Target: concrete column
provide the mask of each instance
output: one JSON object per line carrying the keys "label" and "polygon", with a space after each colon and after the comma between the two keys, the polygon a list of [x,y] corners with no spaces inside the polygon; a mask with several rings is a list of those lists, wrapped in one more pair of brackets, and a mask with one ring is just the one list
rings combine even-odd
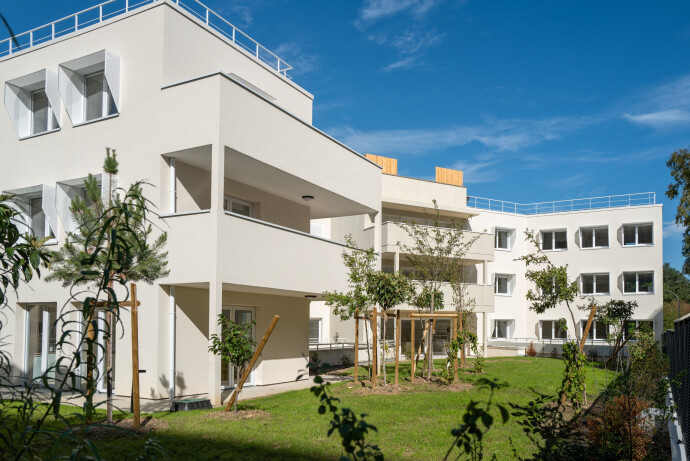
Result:
{"label": "concrete column", "polygon": [[176,213],[176,165],[174,157],[170,157],[169,161],[170,177],[169,175],[170,187],[170,206],[169,213]]}
{"label": "concrete column", "polygon": [[382,235],[382,214],[379,210],[374,217],[374,250],[377,254],[377,267],[381,270],[382,256],[382,248],[381,244],[382,240],[381,233]]}
{"label": "concrete column", "polygon": [[400,253],[396,251],[394,254],[394,272],[397,273],[399,272],[400,262]]}
{"label": "concrete column", "polygon": [[[219,142],[212,145],[211,194],[211,214],[213,223],[212,240],[218,250],[215,254],[223,254],[220,250],[223,246],[223,236],[220,230],[222,221],[225,217],[223,206],[225,159],[223,145]],[[209,347],[211,343],[210,336],[214,333],[220,335],[221,331],[220,327],[217,323],[218,316],[222,313],[222,305],[223,285],[220,275],[220,269],[221,261],[216,257],[212,264],[213,268],[209,285]],[[221,359],[209,351],[208,360],[208,393],[212,405],[221,405]]]}
{"label": "concrete column", "polygon": [[482,314],[482,322],[483,336],[482,340],[483,352],[483,356],[487,358],[487,346],[488,340],[487,342],[488,332],[488,320],[487,318],[488,316],[486,312]]}
{"label": "concrete column", "polygon": [[485,260],[483,261],[482,262],[482,277],[483,285],[487,285],[489,284],[488,277],[488,265],[486,260]]}

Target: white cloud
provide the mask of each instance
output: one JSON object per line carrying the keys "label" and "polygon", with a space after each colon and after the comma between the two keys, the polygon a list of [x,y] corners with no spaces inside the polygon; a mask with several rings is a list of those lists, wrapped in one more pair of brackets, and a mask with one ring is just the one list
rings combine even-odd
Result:
{"label": "white cloud", "polygon": [[362,29],[380,20],[404,13],[410,14],[416,17],[422,16],[439,3],[439,0],[366,0],[363,6],[359,11],[359,17],[356,23],[357,28]]}
{"label": "white cloud", "polygon": [[663,233],[663,238],[681,238],[684,232],[684,228],[679,226],[673,221],[664,222]]}
{"label": "white cloud", "polygon": [[636,115],[624,114],[624,118],[632,122],[643,125],[647,125],[659,129],[672,127],[676,125],[682,125],[690,123],[690,111],[679,109],[671,109],[655,112],[653,112]]}
{"label": "white cloud", "polygon": [[443,41],[445,34],[438,33],[434,30],[418,30],[409,30],[399,35],[390,36],[382,35],[371,35],[367,38],[377,44],[387,46],[396,52],[398,59],[382,68],[383,72],[389,72],[395,70],[410,68],[421,64],[421,60],[426,52],[439,44]]}
{"label": "white cloud", "polygon": [[305,53],[297,42],[286,42],[279,45],[274,51],[274,53],[294,68],[289,73],[292,75],[306,74],[315,71],[318,67],[319,58],[318,55]]}
{"label": "white cloud", "polygon": [[623,118],[633,123],[649,126],[656,129],[667,129],[690,125],[690,74],[681,77],[669,83],[653,88],[641,97],[641,100],[622,115]]}
{"label": "white cloud", "polygon": [[492,160],[480,161],[482,160],[468,161],[462,160],[455,163],[451,168],[463,171],[463,180],[464,184],[472,184],[498,181],[501,177],[501,173],[505,170],[496,165],[498,164],[497,160]]}

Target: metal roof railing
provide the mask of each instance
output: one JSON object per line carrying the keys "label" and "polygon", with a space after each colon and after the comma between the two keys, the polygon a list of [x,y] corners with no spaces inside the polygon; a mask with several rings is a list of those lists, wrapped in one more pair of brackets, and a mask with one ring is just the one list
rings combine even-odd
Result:
{"label": "metal roof railing", "polygon": [[477,197],[468,196],[467,207],[520,215],[531,215],[550,214],[563,212],[584,211],[600,209],[655,205],[655,192],[639,193],[575,199],[558,201],[524,204]]}
{"label": "metal roof railing", "polygon": [[223,36],[243,50],[248,55],[265,64],[283,76],[289,78],[288,71],[294,69],[282,59],[202,3],[197,0],[110,0],[97,5],[25,32],[15,35],[14,39],[8,38],[0,41],[0,58],[19,52],[50,41],[129,12],[146,5],[161,2],[167,2],[177,5],[196,19]]}

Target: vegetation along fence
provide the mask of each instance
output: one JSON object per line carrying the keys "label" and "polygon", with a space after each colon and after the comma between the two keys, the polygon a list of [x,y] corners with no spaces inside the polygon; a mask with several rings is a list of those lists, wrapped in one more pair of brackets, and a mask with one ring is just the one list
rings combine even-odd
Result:
{"label": "vegetation along fence", "polygon": [[[665,334],[665,342],[666,352],[670,359],[670,376],[673,398],[677,407],[677,412],[683,435],[682,440],[687,441],[690,434],[689,427],[690,429],[690,314],[675,321],[675,330],[668,330]],[[686,455],[690,456],[690,444],[685,443]]]}

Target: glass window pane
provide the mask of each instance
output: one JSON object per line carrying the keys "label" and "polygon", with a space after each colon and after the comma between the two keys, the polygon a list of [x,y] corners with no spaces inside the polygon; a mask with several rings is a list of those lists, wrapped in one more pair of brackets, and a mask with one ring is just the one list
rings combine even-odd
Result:
{"label": "glass window pane", "polygon": [[551,321],[542,321],[542,339],[552,339],[553,335],[553,322]]}
{"label": "glass window pane", "polygon": [[582,275],[582,293],[585,294],[592,294],[595,292],[594,289],[594,276],[592,275]]}
{"label": "glass window pane", "polygon": [[583,229],[581,230],[582,242],[582,247],[585,248],[592,248],[594,245],[594,233],[593,229]]}
{"label": "glass window pane", "polygon": [[637,291],[636,282],[636,274],[634,273],[625,273],[624,276],[624,292],[627,293],[634,293]]}
{"label": "glass window pane", "polygon": [[497,248],[504,249],[509,249],[509,232],[504,230],[500,230],[498,231],[497,232]]}
{"label": "glass window pane", "polygon": [[552,250],[553,248],[553,233],[551,232],[543,232],[542,235],[542,249],[547,250]]}
{"label": "glass window pane", "polygon": [[232,212],[235,213],[239,214],[244,216],[251,217],[251,207],[252,206],[241,203],[234,201],[232,203]]}
{"label": "glass window pane", "polygon": [[635,245],[636,243],[636,226],[632,225],[628,226],[624,226],[623,235],[624,233],[624,245]]}
{"label": "glass window pane", "polygon": [[496,289],[496,293],[503,294],[508,294],[508,278],[506,277],[496,277],[496,283],[495,287]]}
{"label": "glass window pane", "polygon": [[652,244],[652,224],[644,225],[638,225],[638,244],[642,245],[643,244]]}
{"label": "glass window pane", "polygon": [[50,114],[50,108],[47,96],[45,91],[37,91],[32,94],[32,134],[36,134],[44,132],[48,130],[48,122]]}
{"label": "glass window pane", "polygon": [[598,228],[594,230],[594,245],[597,247],[609,247],[608,232],[608,228]]}
{"label": "glass window pane", "polygon": [[603,322],[597,321],[596,324],[596,339],[603,339],[603,340],[607,339],[608,326]]}
{"label": "glass window pane", "polygon": [[103,117],[103,93],[104,75],[101,73],[86,78],[85,83],[86,115],[85,120],[88,121]]}
{"label": "glass window pane", "polygon": [[30,207],[31,229],[35,237],[40,239],[46,237],[45,230],[45,215],[42,209],[42,198],[40,197],[30,198]]}
{"label": "glass window pane", "polygon": [[653,292],[653,273],[641,273],[638,275],[639,285],[639,292]]}
{"label": "glass window pane", "polygon": [[596,280],[596,293],[609,293],[610,290],[609,285],[609,274],[598,274],[595,276]]}
{"label": "glass window pane", "polygon": [[495,337],[498,338],[507,338],[507,334],[508,322],[504,320],[496,320],[495,323]]}
{"label": "glass window pane", "polygon": [[[592,339],[593,337],[595,325],[593,324],[592,324],[588,333],[587,338],[588,339]],[[586,327],[587,321],[583,321],[585,320],[581,321],[581,331],[584,335],[584,330]]]}
{"label": "glass window pane", "polygon": [[561,322],[559,321],[554,321],[554,325],[555,335],[553,335],[557,338],[567,338],[567,329],[565,328],[561,328]]}
{"label": "glass window pane", "polygon": [[320,341],[320,324],[321,320],[319,319],[310,319],[309,326],[309,340],[312,342],[316,342]]}
{"label": "glass window pane", "polygon": [[557,231],[559,232],[555,232],[555,249],[567,249],[567,232],[565,231]]}

